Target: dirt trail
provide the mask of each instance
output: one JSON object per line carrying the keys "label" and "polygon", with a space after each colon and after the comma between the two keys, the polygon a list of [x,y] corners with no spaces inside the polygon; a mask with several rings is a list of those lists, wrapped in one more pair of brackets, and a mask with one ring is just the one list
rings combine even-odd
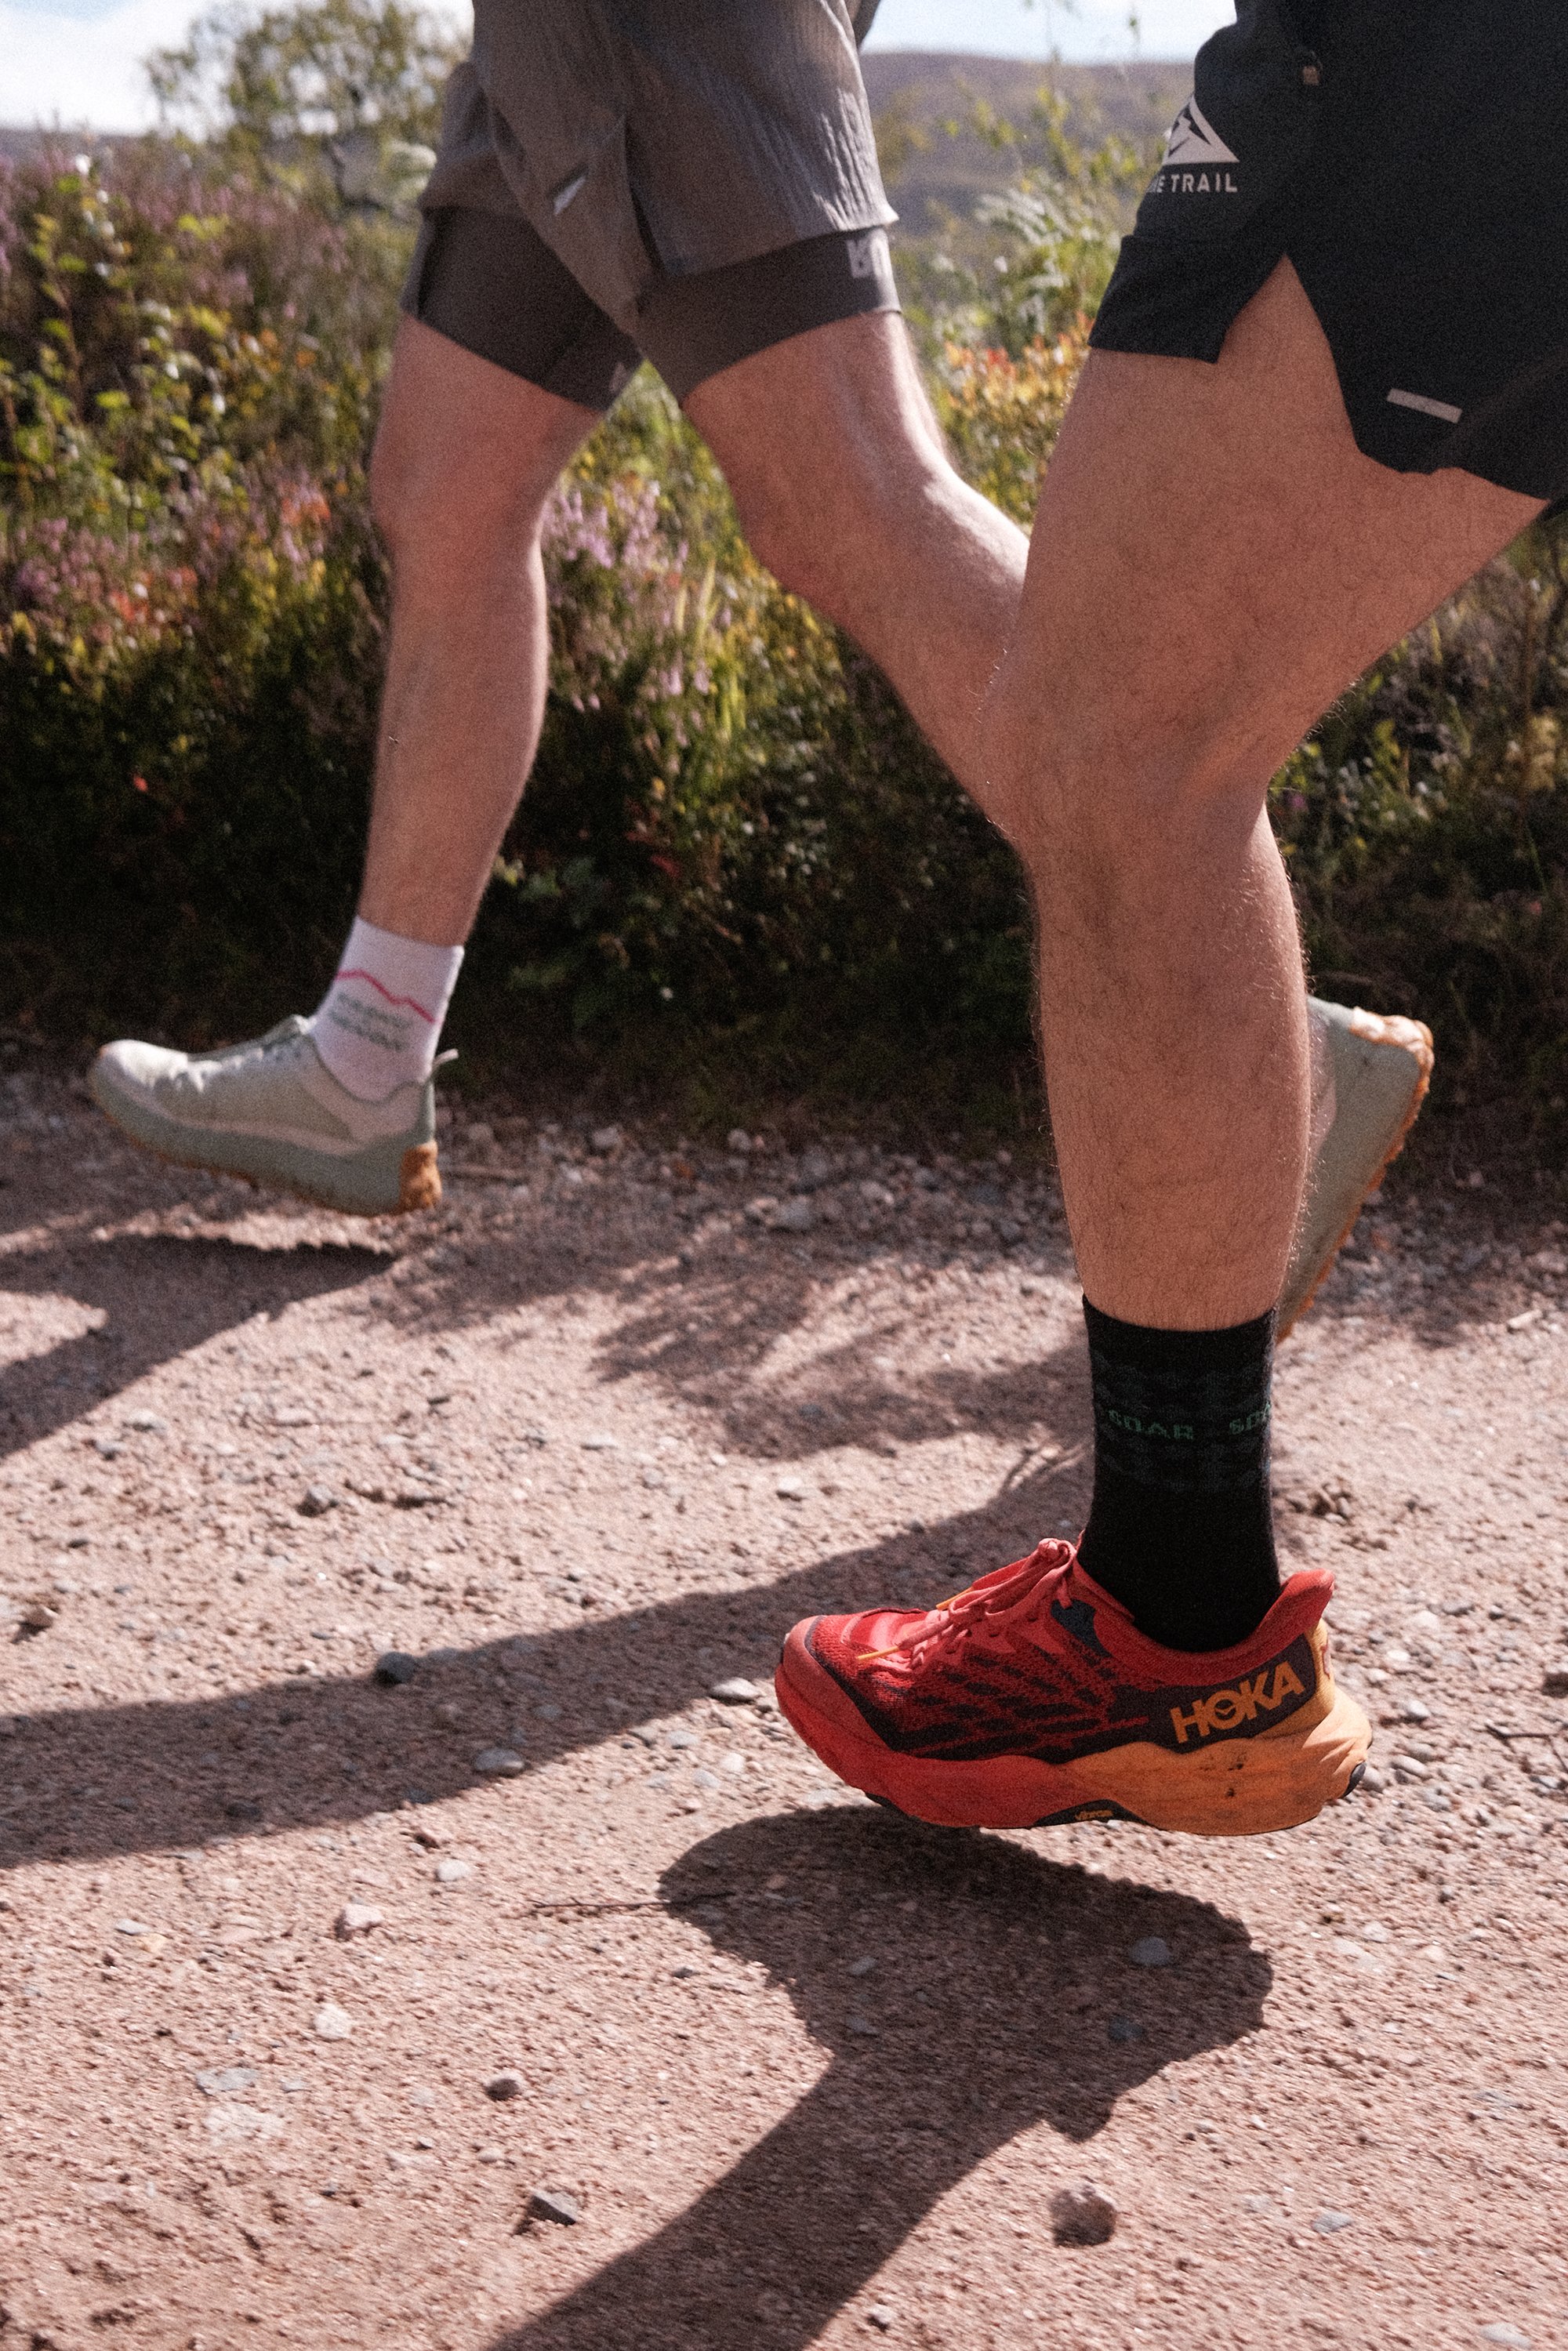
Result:
{"label": "dirt trail", "polygon": [[[780,1632],[809,1608],[939,1593],[1077,1521],[1086,1499],[1084,1384],[1075,1290],[1055,1196],[1008,1165],[916,1165],[857,1150],[688,1154],[512,1124],[447,1134],[446,1162],[486,1169],[415,1224],[350,1227],[135,1158],[61,1081],[10,1063],[0,1081],[0,2346],[400,2346],[400,2351],[804,2351],[804,2346],[1449,2346],[1568,2344],[1568,2046],[1563,2002],[1568,1810],[1568,1401],[1562,1233],[1494,1225],[1483,1192],[1396,1193],[1281,1359],[1279,1468],[1290,1552],[1336,1568],[1336,1652],[1379,1720],[1382,1787],[1292,1836],[1219,1847],[1109,1826],[1009,1836],[936,1835],[892,1820],[829,1783],[779,1722],[766,1683]],[[1108,2244],[1057,2244],[1051,2199],[1089,2178],[1119,2209]],[[580,2220],[519,2226],[538,2188],[574,2199]],[[404,1685],[377,1684],[373,1660],[394,1648],[423,1660]]]}

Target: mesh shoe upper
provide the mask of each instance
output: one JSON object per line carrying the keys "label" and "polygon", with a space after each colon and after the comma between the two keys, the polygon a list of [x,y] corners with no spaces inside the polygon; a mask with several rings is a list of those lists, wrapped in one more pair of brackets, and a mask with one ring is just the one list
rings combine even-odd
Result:
{"label": "mesh shoe upper", "polygon": [[1184,1753],[1281,1723],[1312,1701],[1318,1688],[1323,1638],[1313,1637],[1333,1586],[1326,1571],[1304,1571],[1292,1577],[1254,1635],[1228,1650],[1201,1656],[1164,1649],[1140,1634],[1124,1610],[1084,1573],[1069,1543],[1047,1541],[1028,1558],[994,1572],[955,1598],[928,1612],[872,1610],[854,1616],[817,1618],[806,1631],[806,1645],[886,1746],[898,1753],[961,1761],[1024,1754],[1055,1765],[1142,1740]]}

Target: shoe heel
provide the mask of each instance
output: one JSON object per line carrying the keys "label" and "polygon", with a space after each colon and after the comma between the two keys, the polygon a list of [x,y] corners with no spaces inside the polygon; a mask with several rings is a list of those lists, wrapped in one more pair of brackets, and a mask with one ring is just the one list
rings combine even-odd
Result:
{"label": "shoe heel", "polygon": [[1234,1740],[1193,1756],[1177,1759],[1152,1747],[1128,1750],[1114,1775],[1097,1774],[1105,1792],[1147,1823],[1162,1830],[1213,1836],[1260,1834],[1300,1825],[1349,1792],[1366,1760],[1372,1736],[1367,1718],[1352,1698],[1338,1690],[1324,1715],[1303,1729],[1289,1722],[1255,1737]]}
{"label": "shoe heel", "polygon": [[407,1213],[435,1207],[442,1198],[443,1189],[437,1164],[437,1144],[433,1140],[409,1148],[403,1153],[401,1163],[399,1212]]}

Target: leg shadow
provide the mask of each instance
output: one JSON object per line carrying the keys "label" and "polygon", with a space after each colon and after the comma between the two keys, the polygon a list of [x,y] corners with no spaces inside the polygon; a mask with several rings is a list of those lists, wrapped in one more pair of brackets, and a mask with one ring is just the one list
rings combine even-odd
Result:
{"label": "leg shadow", "polygon": [[[804,2351],[953,2187],[1010,2138],[1042,2123],[1078,2144],[1103,2129],[1120,2097],[1170,2065],[1259,2031],[1272,1974],[1242,1928],[1207,1903],[1052,1863],[1025,1847],[971,1833],[935,1832],[848,1807],[840,1813],[754,1822],[717,1834],[683,1856],[662,1882],[669,1907],[703,1924],[723,1957],[760,1964],[787,1991],[809,2032],[832,2053],[828,2071],[789,2116],[678,2219],[533,2320],[498,2339],[491,2351]],[[1174,1964],[1155,1972],[1132,1966],[1129,1946],[1154,1935],[1169,1946]],[[877,1966],[857,1979],[850,1968],[864,1955]]]}

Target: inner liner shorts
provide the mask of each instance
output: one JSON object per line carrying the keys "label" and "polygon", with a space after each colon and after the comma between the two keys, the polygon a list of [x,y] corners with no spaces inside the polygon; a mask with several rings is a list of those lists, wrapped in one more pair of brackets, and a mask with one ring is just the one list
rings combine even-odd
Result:
{"label": "inner liner shorts", "polygon": [[1091,342],[1104,350],[1216,361],[1231,322],[1284,258],[1293,264],[1332,350],[1352,427],[1363,453],[1399,472],[1459,467],[1508,489],[1555,504],[1568,494],[1568,9],[1554,5],[1498,6],[1495,0],[1238,0],[1238,19],[1198,51],[1193,97],[1179,113],[1097,317]]}
{"label": "inner liner shorts", "polygon": [[895,216],[883,193],[857,51],[878,0],[476,0],[475,49],[449,85],[438,159],[422,200],[423,227],[402,297],[402,308],[464,347],[558,395],[604,410],[645,353],[682,401],[706,376],[786,339],[843,318],[898,308],[885,231]]}

